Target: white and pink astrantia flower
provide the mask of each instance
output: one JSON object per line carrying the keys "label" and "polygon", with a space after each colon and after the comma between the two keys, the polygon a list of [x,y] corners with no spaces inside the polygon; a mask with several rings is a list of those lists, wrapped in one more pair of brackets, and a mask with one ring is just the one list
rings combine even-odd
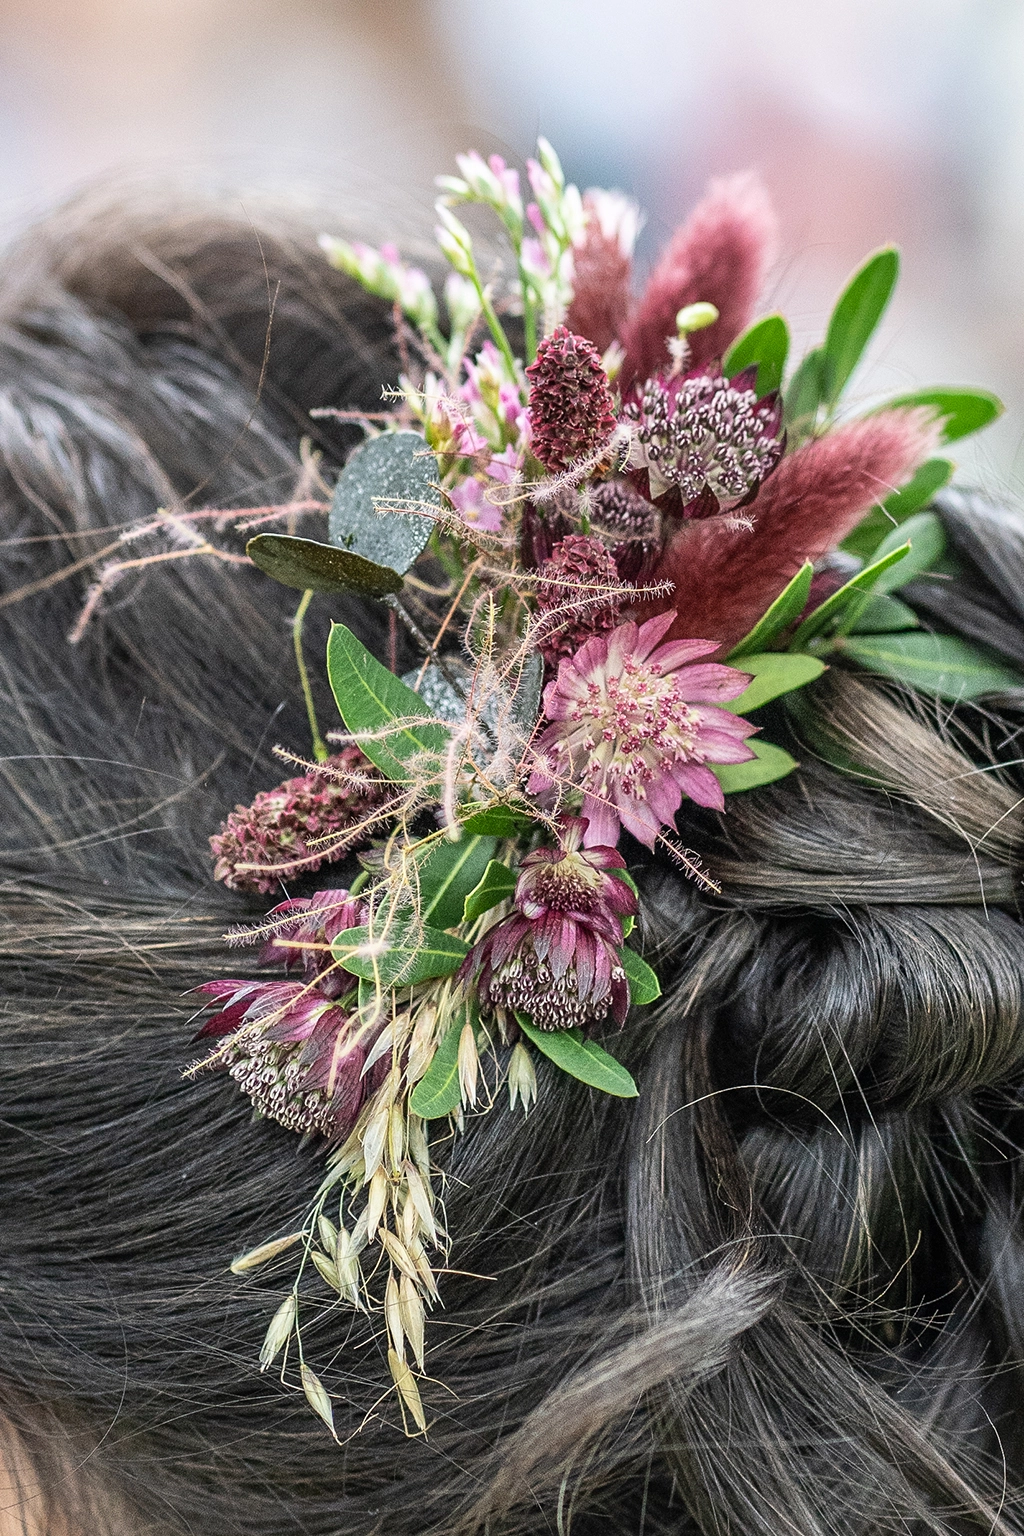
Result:
{"label": "white and pink astrantia flower", "polygon": [[529,791],[536,794],[575,784],[584,791],[581,815],[588,820],[585,844],[615,846],[622,827],[651,848],[663,826],[671,828],[684,795],[703,806],[724,809],[722,788],[708,764],[740,763],[755,756],[745,740],[758,728],[717,705],[739,696],[750,683],[750,675],[720,663],[692,664],[718,648],[716,640],[688,639],[659,644],[676,619],[673,611],[642,623],[627,622],[606,635],[592,638],[571,658],[560,661],[557,676],[544,691],[544,713],[551,723],[539,739]]}

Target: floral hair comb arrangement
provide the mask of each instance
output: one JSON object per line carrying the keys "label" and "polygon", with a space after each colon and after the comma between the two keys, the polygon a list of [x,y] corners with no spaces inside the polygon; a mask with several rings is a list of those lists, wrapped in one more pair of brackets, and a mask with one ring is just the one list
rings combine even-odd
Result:
{"label": "floral hair comb arrangement", "polygon": [[[234,811],[212,842],[219,880],[261,893],[359,851],[361,870],[349,885],[279,902],[256,931],[268,978],[209,981],[197,990],[216,1010],[198,1032],[207,1054],[192,1070],[226,1068],[262,1115],[327,1142],[327,1170],[300,1229],[237,1260],[238,1273],[295,1248],[295,1281],[269,1326],[260,1362],[296,1374],[311,1406],[334,1432],[331,1394],[304,1358],[302,1307],[328,1299],[377,1315],[405,1421],[425,1432],[426,1320],[450,1246],[430,1137],[461,1132],[465,1115],[491,1108],[502,1082],[525,1114],[538,1094],[537,1057],[601,1091],[627,1098],[638,1090],[613,1048],[629,1009],[659,997],[659,980],[631,942],[639,897],[627,863],[637,844],[660,852],[710,891],[715,882],[685,845],[689,805],[723,811],[729,795],[774,781],[798,767],[784,747],[762,737],[758,710],[816,679],[834,654],[931,693],[959,699],[1022,681],[966,641],[924,632],[898,588],[947,561],[940,519],[923,508],[953,470],[938,448],[994,419],[999,402],[979,390],[925,389],[850,415],[842,396],[896,284],[899,258],[891,248],[869,257],[840,296],[823,341],[787,376],[789,329],[780,314],[749,322],[771,249],[771,216],[756,185],[744,177],[718,183],[664,251],[639,299],[631,291],[638,210],[621,195],[567,186],[555,152],[541,139],[524,203],[518,174],[497,157],[460,156],[460,176],[440,178],[438,244],[451,269],[442,291],[396,252],[323,238],[329,260],[392,305],[405,368],[388,410],[361,420],[367,433],[333,488],[326,542],[267,532],[252,538],[247,553],[268,575],[302,592],[294,635],[315,749],[303,772]],[[380,602],[420,647],[422,662],[404,677],[380,663],[344,624],[332,625],[326,665],[342,723],[329,752],[315,718],[301,645],[302,622],[313,593],[354,593]],[[485,267],[456,208],[471,203],[496,214],[505,249]]]}

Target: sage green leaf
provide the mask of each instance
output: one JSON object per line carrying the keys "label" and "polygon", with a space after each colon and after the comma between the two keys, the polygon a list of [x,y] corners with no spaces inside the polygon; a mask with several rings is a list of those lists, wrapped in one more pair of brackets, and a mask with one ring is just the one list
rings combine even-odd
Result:
{"label": "sage green leaf", "polygon": [[[376,660],[349,629],[339,624],[332,624],[328,645],[327,662],[329,679],[343,721],[367,757],[394,783],[408,783],[410,775],[407,765],[415,756],[427,753],[441,756],[448,745],[449,733],[415,693]],[[412,723],[416,716],[424,718],[424,725]]]}
{"label": "sage green leaf", "polygon": [[539,651],[533,651],[525,660],[514,682],[511,711],[514,723],[524,731],[529,731],[536,721],[540,706],[544,673],[544,660]]}
{"label": "sage green leaf", "polygon": [[836,620],[849,603],[863,592],[872,590],[882,574],[909,554],[911,544],[905,543],[898,549],[887,553],[862,570],[809,615],[798,628],[790,644],[790,650],[795,652],[804,649],[808,642]]}
{"label": "sage green leaf", "polygon": [[753,759],[737,764],[708,764],[718,779],[725,794],[737,793],[773,782],[787,775],[799,766],[798,762],[785,750],[769,742],[755,739],[747,742],[755,754]]}
{"label": "sage green leaf", "polygon": [[928,503],[939,489],[947,483],[953,473],[954,465],[949,459],[937,458],[927,461],[920,467],[907,485],[891,494],[880,505],[876,505],[839,546],[845,551],[865,559],[869,559],[883,539],[896,526]]}
{"label": "sage green leaf", "polygon": [[619,952],[621,962],[626,973],[629,986],[631,1004],[639,1006],[649,1004],[661,996],[661,988],[657,975],[635,950],[624,946]]}
{"label": "sage green leaf", "polygon": [[478,884],[496,849],[497,838],[466,834],[457,842],[446,840],[434,844],[420,866],[419,875],[421,917],[436,928],[448,929],[462,923],[465,898]]}
{"label": "sage green leaf", "polygon": [[900,587],[924,573],[933,571],[945,552],[946,538],[943,526],[938,516],[932,512],[918,512],[891,531],[881,543],[874,556],[875,564],[909,542],[911,547],[906,557],[882,572],[871,588],[874,594],[884,594]]}
{"label": "sage green leaf", "polygon": [[412,1112],[424,1119],[437,1119],[457,1111],[461,1103],[461,1094],[458,1067],[459,1044],[462,1031],[462,1019],[457,1019],[448,1029],[437,1046],[427,1070],[414,1088],[409,1101]]}
{"label": "sage green leaf", "polygon": [[958,637],[919,632],[849,637],[841,642],[841,652],[872,672],[900,681],[922,692],[953,700],[970,699],[986,694],[1024,688],[1024,675],[1007,666],[989,652]]}
{"label": "sage green leaf", "polygon": [[806,561],[758,622],[730,653],[727,659],[731,664],[750,653],[760,652],[790,624],[798,618],[806,606],[813,576],[813,564]]}
{"label": "sage green leaf", "polygon": [[352,594],[380,598],[401,590],[404,581],[397,572],[360,556],[308,539],[269,533],[257,535],[247,543],[246,552],[253,563],[278,582],[296,590]]}
{"label": "sage green leaf", "polygon": [[472,833],[483,835],[493,835],[500,838],[516,838],[528,831],[534,824],[532,819],[523,813],[505,805],[496,805],[467,816],[463,823],[466,830]]}
{"label": "sage green leaf", "polygon": [[804,686],[819,677],[825,669],[825,664],[819,659],[809,655],[784,652],[769,652],[743,657],[739,665],[739,670],[753,674],[753,680],[744,693],[719,706],[742,717],[772,699]]}
{"label": "sage green leaf", "polygon": [[944,419],[942,431],[944,441],[951,442],[980,430],[1003,414],[1004,407],[1000,398],[988,391],[977,389],[934,387],[916,391],[885,401],[879,410],[887,410],[919,406],[932,407]]}
{"label": "sage green leaf", "polygon": [[916,613],[905,603],[889,595],[871,594],[867,598],[863,608],[850,628],[852,634],[892,633],[918,628],[919,622]]}
{"label": "sage green leaf", "polygon": [[518,880],[515,873],[499,861],[491,860],[477,886],[465,897],[463,919],[466,923],[473,921],[513,894]]}
{"label": "sage green leaf", "polygon": [[408,430],[384,433],[365,442],[353,453],[336,484],[329,515],[328,534],[331,544],[404,574],[426,546],[434,526],[433,518],[409,512],[375,510],[375,501],[420,503],[440,510],[440,494],[433,484],[438,478],[437,461],[420,434]]}
{"label": "sage green leaf", "polygon": [[814,349],[806,354],[796,369],[784,393],[784,415],[787,426],[813,421],[825,396],[824,385],[824,355],[821,349]]}
{"label": "sage green leaf", "polygon": [[851,278],[833,310],[825,338],[823,373],[824,399],[831,405],[837,401],[856,367],[888,304],[899,275],[899,254],[890,246],[873,254]]}
{"label": "sage green leaf", "polygon": [[584,1037],[578,1029],[554,1031],[538,1030],[521,1015],[517,1015],[517,1020],[522,1031],[538,1050],[563,1071],[590,1086],[617,1097],[629,1098],[638,1096],[636,1084],[627,1070],[607,1052],[595,1042]]}
{"label": "sage green leaf", "polygon": [[723,361],[723,372],[729,379],[752,365],[757,364],[756,393],[760,398],[781,386],[790,343],[788,324],[780,314],[773,314],[755,323],[732,344]]}
{"label": "sage green leaf", "polygon": [[395,919],[386,927],[383,922],[372,932],[365,926],[345,930],[332,942],[332,956],[342,968],[367,981],[378,981],[382,987],[406,987],[454,973],[470,949],[466,943],[438,928],[416,922],[413,914]]}

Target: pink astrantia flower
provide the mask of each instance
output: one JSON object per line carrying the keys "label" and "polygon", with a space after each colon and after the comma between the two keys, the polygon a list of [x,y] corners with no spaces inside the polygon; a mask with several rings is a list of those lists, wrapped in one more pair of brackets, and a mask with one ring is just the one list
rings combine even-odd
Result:
{"label": "pink astrantia flower", "polygon": [[658,645],[675,620],[674,610],[641,624],[627,622],[608,635],[590,639],[572,659],[560,661],[557,678],[544,689],[544,710],[550,724],[537,743],[537,761],[528,786],[531,793],[549,792],[556,784],[581,786],[587,845],[615,845],[622,827],[651,848],[663,826],[671,827],[684,794],[703,806],[724,809],[723,789],[707,764],[740,763],[755,756],[745,741],[757,728],[716,704],[739,696],[751,681],[749,675],[722,664],[690,664],[718,648],[715,641],[686,639]]}
{"label": "pink astrantia flower", "polygon": [[557,848],[540,848],[525,856],[513,899],[515,910],[489,930],[468,954],[459,973],[461,981],[475,981],[478,1004],[509,1028],[518,1012],[543,1031],[596,1026],[610,1017],[621,1027],[629,1005],[628,985],[618,952],[623,943],[622,918],[637,914],[637,900],[630,886],[607,871],[626,867],[623,857],[610,847],[583,847],[587,823],[578,817],[563,820]]}

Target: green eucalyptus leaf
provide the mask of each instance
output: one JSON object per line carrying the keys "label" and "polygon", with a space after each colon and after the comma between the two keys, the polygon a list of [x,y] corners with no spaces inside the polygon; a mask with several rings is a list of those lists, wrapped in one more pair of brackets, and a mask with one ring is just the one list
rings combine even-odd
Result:
{"label": "green eucalyptus leaf", "polygon": [[862,593],[874,589],[881,576],[891,567],[907,557],[910,551],[910,542],[905,542],[896,550],[888,551],[858,573],[832,595],[806,618],[796,632],[790,646],[791,651],[798,651],[804,648],[810,640],[820,633],[836,620],[849,603]]}
{"label": "green eucalyptus leaf", "polygon": [[1024,688],[1024,675],[1007,666],[991,653],[958,637],[918,632],[872,636],[850,636],[840,642],[842,654],[851,658],[870,671],[899,681],[921,692],[953,700],[971,699],[986,694]]}
{"label": "green eucalyptus leaf", "polygon": [[878,562],[909,542],[911,547],[906,557],[882,572],[871,588],[874,594],[883,594],[895,590],[924,573],[933,571],[945,552],[946,538],[943,524],[934,512],[919,512],[906,520],[886,536],[875,553],[874,562]]}
{"label": "green eucalyptus leaf", "polygon": [[798,618],[806,606],[813,576],[813,564],[807,561],[783,590],[758,622],[730,653],[727,659],[732,664],[750,653],[760,652],[790,624]]}
{"label": "green eucalyptus leaf", "polygon": [[638,1096],[636,1084],[627,1070],[607,1052],[595,1042],[584,1037],[579,1030],[544,1031],[537,1029],[522,1016],[517,1014],[517,1020],[522,1031],[538,1050],[563,1071],[590,1086],[617,1097],[629,1098]]}
{"label": "green eucalyptus leaf", "polygon": [[463,919],[466,923],[473,921],[513,894],[517,883],[517,875],[499,861],[491,860],[475,888],[465,897]]}
{"label": "green eucalyptus leaf", "polygon": [[790,336],[787,323],[781,315],[774,314],[757,321],[732,344],[723,361],[723,372],[729,379],[756,363],[757,367],[756,394],[760,397],[780,388],[790,345]]}
{"label": "green eucalyptus leaf", "polygon": [[770,783],[787,775],[799,766],[798,762],[785,750],[769,742],[754,739],[747,742],[755,754],[753,759],[737,764],[708,764],[718,779],[725,794],[736,793]]}
{"label": "green eucalyptus leaf", "polygon": [[540,707],[544,674],[544,660],[539,651],[532,651],[525,660],[514,681],[511,712],[514,723],[525,732],[529,732],[536,721]]}
{"label": "green eucalyptus leaf", "polygon": [[919,628],[919,620],[914,610],[898,599],[884,594],[870,594],[849,631],[854,634],[866,634],[889,633]]}
{"label": "green eucalyptus leaf", "polygon": [[823,348],[824,360],[823,372],[824,398],[831,406],[837,401],[856,367],[888,304],[899,275],[899,254],[891,246],[874,253],[852,277],[840,297],[831,316]]}
{"label": "green eucalyptus leaf", "polygon": [[381,922],[373,932],[366,926],[345,930],[332,942],[332,956],[342,968],[367,981],[378,981],[382,987],[406,987],[454,973],[470,949],[465,942],[437,928],[421,923],[411,914],[395,918],[388,926]]}
{"label": "green eucalyptus leaf", "polygon": [[420,910],[423,920],[438,928],[447,929],[462,923],[466,898],[478,884],[496,849],[498,839],[469,834],[454,842],[447,840],[433,844],[419,868]]}
{"label": "green eucalyptus leaf", "polygon": [[398,592],[403,586],[403,579],[395,570],[375,563],[359,555],[308,539],[268,533],[257,535],[247,542],[246,552],[255,565],[281,584],[300,591],[310,590],[329,593],[347,593],[379,598]]}
{"label": "green eucalyptus leaf", "polygon": [[364,443],[353,453],[337,481],[330,510],[328,532],[331,544],[404,574],[426,546],[435,523],[431,517],[403,511],[376,511],[375,501],[420,503],[440,510],[440,495],[434,484],[438,475],[437,462],[421,434],[405,430],[380,434]]}
{"label": "green eucalyptus leaf", "polygon": [[[422,699],[376,660],[349,629],[333,623],[328,643],[327,664],[330,683],[343,720],[367,757],[394,783],[409,782],[408,762],[423,753],[442,755],[450,738],[447,729],[432,714]],[[416,717],[424,717],[424,724],[413,723]]]}
{"label": "green eucalyptus leaf", "polygon": [[793,374],[784,393],[784,418],[787,426],[796,426],[813,421],[825,397],[824,378],[824,355],[822,349],[814,349],[805,355]]}
{"label": "green eucalyptus leaf", "polygon": [[782,652],[769,652],[742,657],[738,670],[752,674],[753,680],[741,696],[720,705],[725,709],[738,715],[745,715],[771,700],[814,681],[825,669],[825,665],[820,659],[806,654]]}
{"label": "green eucalyptus leaf", "polygon": [[944,419],[942,433],[944,442],[954,441],[980,430],[998,418],[1005,410],[1002,401],[988,390],[933,387],[916,391],[885,401],[877,410],[888,410],[920,406],[931,407]]}
{"label": "green eucalyptus leaf", "polygon": [[468,815],[462,823],[466,830],[472,833],[482,835],[491,835],[501,838],[518,838],[528,831],[534,824],[532,818],[506,805],[495,805]]}
{"label": "green eucalyptus leaf", "polygon": [[912,514],[928,504],[937,491],[947,483],[955,468],[951,460],[936,458],[927,461],[921,466],[907,485],[893,493],[880,504],[875,506],[839,546],[845,551],[868,560],[891,530]]}
{"label": "green eucalyptus leaf", "polygon": [[661,995],[661,988],[657,975],[635,950],[624,946],[619,952],[621,962],[625,971],[629,987],[631,1004],[640,1006],[652,1003]]}
{"label": "green eucalyptus leaf", "polygon": [[425,1120],[441,1118],[458,1110],[461,1103],[461,1092],[458,1069],[458,1053],[463,1024],[456,1018],[441,1039],[426,1071],[414,1088],[410,1098],[410,1110]]}

